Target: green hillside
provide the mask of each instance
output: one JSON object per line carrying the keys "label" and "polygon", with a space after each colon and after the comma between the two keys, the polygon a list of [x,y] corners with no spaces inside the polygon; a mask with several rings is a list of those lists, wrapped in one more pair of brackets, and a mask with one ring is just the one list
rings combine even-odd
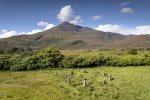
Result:
{"label": "green hillside", "polygon": [[99,49],[126,48],[150,48],[150,35],[138,35],[140,36],[132,35],[123,35],[115,33],[105,32],[99,31],[86,27],[78,26],[65,22],[49,30],[39,33],[31,35],[24,35],[9,37],[11,38],[0,39],[0,49],[4,51],[11,51],[11,49],[15,48],[24,49],[25,52],[26,48],[30,48],[34,51],[45,48],[50,46],[62,49],[72,50],[81,49]]}

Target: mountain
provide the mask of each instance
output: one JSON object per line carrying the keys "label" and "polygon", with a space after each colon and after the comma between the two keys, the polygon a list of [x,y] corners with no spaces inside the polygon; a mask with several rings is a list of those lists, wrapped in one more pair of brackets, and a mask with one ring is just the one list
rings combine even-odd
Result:
{"label": "mountain", "polygon": [[150,46],[150,35],[137,35],[139,36],[133,35],[123,35],[115,33],[98,31],[91,28],[85,27],[80,26],[71,24],[67,22],[63,22],[63,23],[46,31],[31,35],[25,35],[15,36],[3,39],[0,39],[0,48],[5,50],[6,49],[17,47],[22,48],[30,47],[31,48],[34,50],[38,50],[49,46],[55,47],[63,49],[95,49],[100,48],[98,49],[105,48],[149,48]]}
{"label": "mountain", "polygon": [[129,37],[115,44],[116,45],[112,47],[115,48],[150,48],[150,35],[136,35],[132,36],[127,36]]}

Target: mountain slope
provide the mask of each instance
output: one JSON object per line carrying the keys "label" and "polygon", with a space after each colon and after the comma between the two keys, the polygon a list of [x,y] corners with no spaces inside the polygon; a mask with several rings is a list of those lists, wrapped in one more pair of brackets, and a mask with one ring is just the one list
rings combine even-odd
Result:
{"label": "mountain slope", "polygon": [[130,47],[139,48],[150,48],[150,35],[139,35],[135,36],[130,36],[127,38],[115,44],[116,45],[112,47],[116,48],[132,48]]}
{"label": "mountain slope", "polygon": [[[115,33],[105,32],[99,31],[86,27],[78,26],[65,22],[49,30],[35,34],[31,35],[24,35],[9,37],[11,38],[0,39],[0,48],[7,49],[15,47],[25,48],[26,47],[30,47],[34,49],[35,50],[41,49],[46,47],[51,46],[64,49],[86,49],[105,48],[114,48],[131,47],[129,48],[140,47],[145,48],[150,47],[150,35],[132,36],[127,36]],[[137,40],[141,39],[140,40],[140,41]],[[135,45],[130,45],[133,44]]]}

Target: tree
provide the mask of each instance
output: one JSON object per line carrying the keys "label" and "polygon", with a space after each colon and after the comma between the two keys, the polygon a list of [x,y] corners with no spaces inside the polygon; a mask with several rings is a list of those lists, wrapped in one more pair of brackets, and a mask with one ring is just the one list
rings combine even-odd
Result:
{"label": "tree", "polygon": [[15,66],[14,64],[10,69],[15,71],[20,70],[33,70],[40,69],[49,68],[53,68],[58,67],[62,60],[63,60],[63,56],[58,49],[54,48],[47,48],[43,50],[38,52],[38,53],[31,56],[25,57],[21,60],[17,62]]}
{"label": "tree", "polygon": [[47,48],[43,50],[36,54],[36,56],[38,60],[38,62],[37,63],[43,66],[40,67],[50,67],[51,68],[58,67],[60,63],[63,59],[63,56],[58,49],[54,48]]}

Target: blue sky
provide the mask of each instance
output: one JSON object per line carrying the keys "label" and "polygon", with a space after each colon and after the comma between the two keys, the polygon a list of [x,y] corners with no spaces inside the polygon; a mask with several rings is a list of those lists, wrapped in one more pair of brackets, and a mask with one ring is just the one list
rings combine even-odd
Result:
{"label": "blue sky", "polygon": [[149,9],[150,11],[150,0],[0,0],[0,38],[7,37],[14,35],[27,34],[33,34],[37,32],[43,31],[59,24],[64,21],[67,21],[71,23],[90,27],[98,30],[105,31],[115,32],[123,34],[150,34],[150,24],[149,20],[150,16]]}

